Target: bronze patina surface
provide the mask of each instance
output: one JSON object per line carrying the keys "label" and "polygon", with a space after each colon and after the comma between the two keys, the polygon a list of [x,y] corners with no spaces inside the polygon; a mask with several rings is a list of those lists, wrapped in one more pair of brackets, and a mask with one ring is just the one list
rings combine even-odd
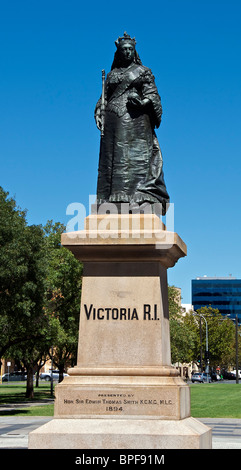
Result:
{"label": "bronze patina surface", "polygon": [[117,48],[111,70],[107,75],[102,92],[102,96],[97,103],[95,111],[96,126],[102,131],[100,149],[97,190],[97,204],[108,202],[117,204],[124,203],[129,203],[131,208],[137,206],[142,207],[146,204],[152,205],[156,203],[162,203],[162,213],[165,214],[169,199],[164,180],[162,154],[154,128],[160,127],[162,112],[161,100],[156,86],[154,77],[150,69],[143,66],[135,47],[135,39],[125,33],[116,42]]}

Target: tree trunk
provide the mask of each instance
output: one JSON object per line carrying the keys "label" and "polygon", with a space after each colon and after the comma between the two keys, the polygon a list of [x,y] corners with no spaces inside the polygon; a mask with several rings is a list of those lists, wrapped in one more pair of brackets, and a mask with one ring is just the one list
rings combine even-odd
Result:
{"label": "tree trunk", "polygon": [[26,398],[33,399],[34,397],[33,379],[33,366],[31,365],[29,365],[27,369],[27,379],[26,394]]}
{"label": "tree trunk", "polygon": [[35,384],[36,388],[39,387],[39,370],[38,368],[36,375],[36,380]]}
{"label": "tree trunk", "polygon": [[63,381],[64,375],[63,377],[64,371],[64,364],[59,364],[59,383]]}

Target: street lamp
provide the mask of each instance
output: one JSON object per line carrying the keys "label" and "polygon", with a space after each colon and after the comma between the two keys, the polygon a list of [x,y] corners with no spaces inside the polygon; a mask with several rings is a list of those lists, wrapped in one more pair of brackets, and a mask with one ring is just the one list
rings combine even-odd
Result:
{"label": "street lamp", "polygon": [[[205,354],[206,364],[207,382],[208,382],[209,364],[209,360],[208,343],[208,326],[206,318],[201,314],[200,314],[195,311],[193,311],[193,315],[199,316],[200,318],[204,319],[204,320],[206,324],[206,349]],[[200,330],[201,328],[201,321],[200,323]]]}

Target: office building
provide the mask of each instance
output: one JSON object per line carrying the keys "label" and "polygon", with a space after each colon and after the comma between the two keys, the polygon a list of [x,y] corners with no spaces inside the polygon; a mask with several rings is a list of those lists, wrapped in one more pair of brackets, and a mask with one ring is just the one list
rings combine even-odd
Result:
{"label": "office building", "polygon": [[219,310],[221,314],[230,316],[230,318],[234,318],[238,315],[239,322],[241,322],[241,280],[231,277],[208,277],[199,277],[192,281],[192,304],[195,311],[204,306],[210,306]]}

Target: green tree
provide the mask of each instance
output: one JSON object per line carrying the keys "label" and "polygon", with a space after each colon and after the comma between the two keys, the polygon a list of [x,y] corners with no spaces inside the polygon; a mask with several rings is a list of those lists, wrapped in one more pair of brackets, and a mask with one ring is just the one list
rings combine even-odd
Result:
{"label": "green tree", "polygon": [[33,340],[37,340],[40,336],[39,329],[40,319],[42,312],[44,298],[45,266],[44,259],[45,255],[44,244],[44,234],[42,228],[34,225],[28,226],[26,220],[26,212],[17,208],[14,198],[9,198],[9,194],[0,187],[0,264],[1,268],[0,273],[0,358],[4,356],[10,347]]}
{"label": "green tree", "polygon": [[[208,341],[210,357],[210,366],[215,367],[219,365],[224,366],[228,366],[234,357],[235,345],[235,326],[229,318],[225,317],[220,313],[218,309],[214,309],[211,307],[203,307],[197,310],[197,312],[205,317],[207,321],[208,331]],[[205,339],[205,328],[204,323],[202,326],[203,330],[202,334],[203,342],[203,347],[205,351],[204,343]]]}
{"label": "green tree", "polygon": [[181,363],[189,363],[193,356],[193,350],[195,347],[195,334],[188,324],[185,323],[185,317],[183,314],[182,309],[180,304],[179,293],[175,286],[169,286],[168,289],[169,309],[170,323],[170,330],[171,352],[171,357],[172,363],[180,362]]}
{"label": "green tree", "polygon": [[[218,310],[210,307],[203,307],[197,310],[197,314],[201,315],[207,320],[208,336],[209,361],[210,367],[216,368],[218,366],[228,368],[232,362],[235,363],[235,327],[232,321],[228,317],[224,317]],[[200,316],[196,315],[196,316],[191,312],[185,316],[185,323],[193,332],[195,338],[194,345],[192,362],[196,362],[200,356],[201,345],[200,340]],[[205,361],[206,339],[206,322],[201,318],[201,329],[203,362]]]}
{"label": "green tree", "polygon": [[19,343],[9,348],[8,353],[18,364],[21,364],[22,368],[27,371],[26,394],[26,398],[32,399],[34,396],[33,376],[36,370],[39,370],[47,359],[50,345],[55,342],[58,332],[58,325],[55,319],[50,316],[42,309],[42,314],[38,319],[38,323],[36,328],[39,336],[33,339],[28,339],[28,341]]}
{"label": "green tree", "polygon": [[[62,380],[64,371],[67,364],[71,361],[72,365],[76,364],[78,340],[80,305],[83,266],[73,255],[71,252],[60,244],[61,234],[66,228],[61,224],[50,221],[45,225],[46,243],[46,250],[48,261],[47,283],[46,290],[46,312],[56,320],[58,333],[53,349],[53,362],[60,372],[60,381]],[[49,353],[51,357],[51,349]]]}
{"label": "green tree", "polygon": [[66,228],[59,223],[48,222],[44,228],[40,226],[28,226],[26,220],[26,211],[19,210],[14,199],[0,187],[0,342],[0,358],[7,354],[13,356],[26,367],[28,372],[27,389],[27,396],[33,397],[32,375],[33,368],[41,363],[41,358],[46,359],[48,353],[54,345],[54,362],[60,371],[60,379],[68,360],[75,362],[77,351],[82,269],[82,264],[75,259],[71,252],[60,245],[60,235]]}

